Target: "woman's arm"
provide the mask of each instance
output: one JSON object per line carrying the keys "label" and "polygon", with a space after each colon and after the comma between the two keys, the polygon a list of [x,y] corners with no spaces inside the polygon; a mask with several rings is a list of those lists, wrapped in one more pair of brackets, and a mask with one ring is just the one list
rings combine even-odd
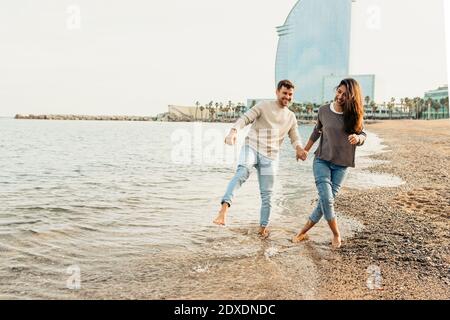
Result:
{"label": "woman's arm", "polygon": [[359,141],[357,145],[358,146],[362,146],[366,140],[367,136],[365,132],[363,131],[358,135],[358,139]]}
{"label": "woman's arm", "polygon": [[310,139],[309,139],[305,147],[304,148],[305,151],[309,152],[313,145],[314,145],[315,141],[314,141]]}
{"label": "woman's arm", "polygon": [[350,143],[350,144],[358,146],[362,146],[364,143],[366,139],[366,133],[362,131],[360,134],[355,134],[349,135],[348,139]]}
{"label": "woman's arm", "polygon": [[312,147],[314,144],[320,137],[322,133],[322,130],[323,126],[321,122],[320,115],[320,111],[318,114],[318,118],[317,122],[309,139],[305,147],[304,148],[305,151],[309,152]]}

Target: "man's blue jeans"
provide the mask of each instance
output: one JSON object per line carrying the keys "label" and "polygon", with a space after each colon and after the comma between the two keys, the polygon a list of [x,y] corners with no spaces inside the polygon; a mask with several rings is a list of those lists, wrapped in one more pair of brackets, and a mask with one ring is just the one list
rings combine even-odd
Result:
{"label": "man's blue jeans", "polygon": [[261,154],[248,145],[243,145],[240,155],[238,166],[235,175],[230,182],[222,199],[222,204],[226,203],[231,207],[235,193],[235,191],[241,187],[249,177],[252,167],[256,167],[258,176],[259,186],[261,199],[260,224],[262,227],[266,227],[269,223],[269,219],[272,205],[271,200],[273,192],[275,178],[278,168],[278,160],[273,160]]}
{"label": "man's blue jeans", "polygon": [[313,163],[313,170],[315,181],[319,196],[319,200],[317,205],[310,217],[310,220],[315,223],[319,222],[323,215],[328,222],[336,218],[334,208],[334,200],[346,176],[347,171],[347,167],[334,164],[328,161],[322,160],[316,157]]}

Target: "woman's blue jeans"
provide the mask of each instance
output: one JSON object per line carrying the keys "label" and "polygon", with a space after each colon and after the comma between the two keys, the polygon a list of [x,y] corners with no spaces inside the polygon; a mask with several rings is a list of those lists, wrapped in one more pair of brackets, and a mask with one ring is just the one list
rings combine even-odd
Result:
{"label": "woman's blue jeans", "polygon": [[328,161],[322,160],[316,157],[313,163],[313,170],[315,181],[319,196],[319,200],[317,205],[310,217],[310,220],[315,223],[319,222],[323,215],[328,222],[335,219],[334,201],[345,179],[347,171],[347,167],[334,164]]}

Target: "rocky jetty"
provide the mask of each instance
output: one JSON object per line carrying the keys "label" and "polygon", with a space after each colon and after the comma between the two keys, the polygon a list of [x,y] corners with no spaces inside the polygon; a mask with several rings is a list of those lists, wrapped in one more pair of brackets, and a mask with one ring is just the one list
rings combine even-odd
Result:
{"label": "rocky jetty", "polygon": [[92,115],[36,115],[30,114],[26,115],[20,114],[15,115],[15,119],[22,119],[45,120],[81,120],[104,121],[155,121],[156,119],[152,117],[148,116],[130,116],[108,115],[96,115],[98,116]]}

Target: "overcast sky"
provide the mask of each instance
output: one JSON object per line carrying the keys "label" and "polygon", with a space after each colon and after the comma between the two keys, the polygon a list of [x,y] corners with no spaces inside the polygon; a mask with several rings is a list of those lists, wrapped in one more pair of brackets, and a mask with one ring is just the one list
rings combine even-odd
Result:
{"label": "overcast sky", "polygon": [[[248,97],[272,97],[274,90],[274,70],[277,41],[276,26],[282,25],[296,0],[169,0],[163,1],[125,0],[0,0],[0,115],[12,116],[16,113],[59,113],[153,115],[167,110],[167,104],[192,105],[197,100],[207,102],[211,100],[245,102]],[[351,71],[355,73],[376,73],[379,78],[376,94],[379,99],[420,95],[425,91],[448,82],[446,68],[442,0],[358,0],[354,6],[354,26]]]}

